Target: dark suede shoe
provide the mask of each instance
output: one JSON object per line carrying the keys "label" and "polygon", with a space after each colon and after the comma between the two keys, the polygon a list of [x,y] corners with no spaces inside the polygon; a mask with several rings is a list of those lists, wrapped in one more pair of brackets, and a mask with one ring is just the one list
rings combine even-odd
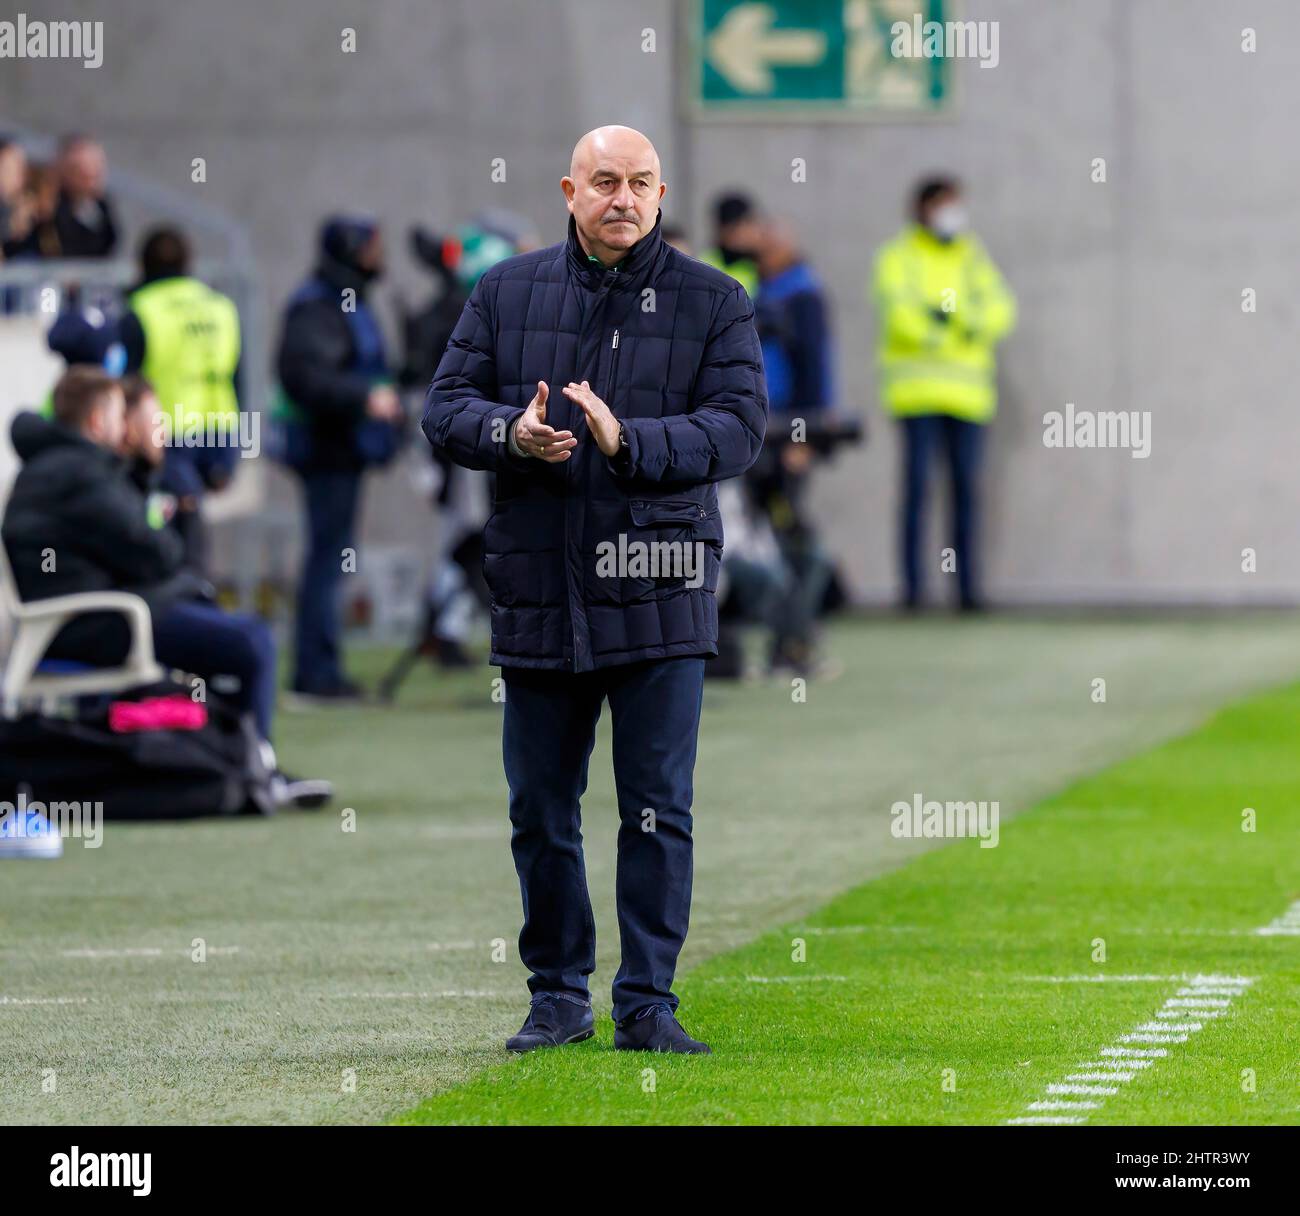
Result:
{"label": "dark suede shoe", "polygon": [[585,1040],[594,1035],[594,1020],[590,1004],[562,994],[540,993],[532,997],[530,1011],[519,1032],[506,1041],[506,1049],[519,1054],[543,1047],[553,1047]]}
{"label": "dark suede shoe", "polygon": [[647,1005],[615,1025],[614,1048],[621,1050],[637,1050],[686,1054],[712,1054],[708,1045],[689,1036],[677,1021],[673,1012],[666,1003]]}

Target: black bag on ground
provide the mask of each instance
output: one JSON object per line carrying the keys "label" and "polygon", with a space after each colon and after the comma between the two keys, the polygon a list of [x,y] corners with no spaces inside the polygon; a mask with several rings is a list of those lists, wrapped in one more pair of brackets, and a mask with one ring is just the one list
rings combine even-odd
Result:
{"label": "black bag on ground", "polygon": [[[271,779],[252,720],[212,694],[207,698],[208,722],[197,730],[169,729],[117,733],[108,726],[108,698],[70,719],[31,714],[15,721],[0,721],[0,799],[14,804],[21,789],[29,801],[102,803],[104,819],[183,819],[211,815],[272,812]],[[111,698],[117,701],[188,692],[181,684],[155,685]]]}

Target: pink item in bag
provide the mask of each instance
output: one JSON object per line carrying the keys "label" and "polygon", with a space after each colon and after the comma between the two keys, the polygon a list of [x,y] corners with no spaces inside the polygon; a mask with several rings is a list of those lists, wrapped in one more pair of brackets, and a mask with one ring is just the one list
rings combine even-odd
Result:
{"label": "pink item in bag", "polygon": [[208,718],[206,706],[195,702],[182,693],[134,701],[113,702],[109,709],[109,728],[116,733],[164,730],[199,730],[207,724]]}

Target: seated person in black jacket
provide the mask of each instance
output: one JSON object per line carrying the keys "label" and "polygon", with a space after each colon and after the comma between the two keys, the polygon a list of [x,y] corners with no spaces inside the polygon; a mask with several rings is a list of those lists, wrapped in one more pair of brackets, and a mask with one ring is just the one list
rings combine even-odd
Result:
{"label": "seated person in black jacket", "polygon": [[[121,590],[141,595],[151,609],[155,652],[161,663],[201,677],[231,676],[238,680],[237,704],[253,713],[262,738],[269,741],[274,707],[276,650],[269,628],[259,616],[226,613],[207,600],[211,589],[183,566],[183,544],[174,530],[151,523],[148,503],[124,458],[128,432],[124,394],[119,382],[97,367],[73,366],[57,384],[53,394],[53,424],[34,413],[19,413],[12,426],[12,443],[23,463],[4,514],[2,533],[22,600],[29,601],[82,592]],[[130,637],[120,613],[94,613],[74,620],[55,637],[47,656],[107,666],[123,661]],[[156,441],[156,430],[134,425],[135,446]]]}

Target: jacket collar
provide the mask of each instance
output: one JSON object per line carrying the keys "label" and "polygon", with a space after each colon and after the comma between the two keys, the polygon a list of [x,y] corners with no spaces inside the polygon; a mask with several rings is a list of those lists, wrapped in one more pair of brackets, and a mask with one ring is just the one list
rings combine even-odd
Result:
{"label": "jacket collar", "polygon": [[336,290],[352,289],[359,300],[363,299],[373,281],[358,269],[348,265],[328,254],[320,253],[314,275]]}
{"label": "jacket collar", "polygon": [[[616,289],[644,280],[657,264],[666,247],[662,239],[662,210],[657,215],[654,227],[628,250],[612,276],[612,286]],[[590,260],[579,241],[574,217],[570,214],[566,244],[566,259],[572,271],[576,273],[581,281],[591,286],[601,285],[612,269]]]}
{"label": "jacket collar", "polygon": [[81,434],[33,411],[21,411],[15,416],[11,428],[11,439],[14,449],[24,464],[34,460],[48,451],[61,448],[69,448],[75,451],[79,460],[85,463],[104,466],[115,471],[125,467],[125,462],[116,453]]}

